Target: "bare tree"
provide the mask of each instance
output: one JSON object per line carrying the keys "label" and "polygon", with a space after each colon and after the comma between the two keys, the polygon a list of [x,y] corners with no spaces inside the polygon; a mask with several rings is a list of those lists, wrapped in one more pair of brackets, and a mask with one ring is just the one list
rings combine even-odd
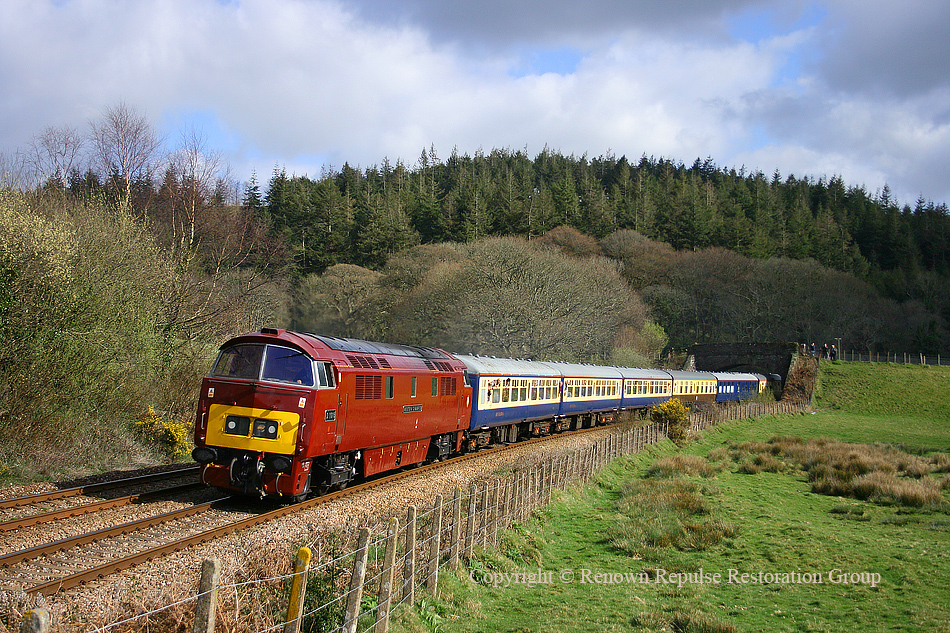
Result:
{"label": "bare tree", "polygon": [[23,155],[19,152],[11,156],[0,152],[0,189],[15,189],[24,186],[25,182],[25,163]]}
{"label": "bare tree", "polygon": [[65,212],[69,173],[75,168],[81,156],[84,140],[80,133],[75,129],[69,126],[56,127],[48,125],[42,132],[34,137],[30,145],[28,158],[39,185],[55,180],[61,196],[61,201]]}
{"label": "bare tree", "polygon": [[138,113],[123,102],[106,110],[101,121],[90,122],[91,138],[94,148],[95,158],[114,187],[121,208],[128,210],[131,206],[133,182],[148,177],[151,173],[161,144],[161,140],[145,116]]}
{"label": "bare tree", "polygon": [[175,237],[182,252],[196,247],[198,238],[197,231],[199,212],[215,203],[216,194],[221,183],[229,181],[229,169],[218,152],[208,149],[206,139],[202,133],[193,128],[187,131],[182,131],[179,148],[170,159],[169,171],[177,182],[175,187],[176,217],[174,223]]}

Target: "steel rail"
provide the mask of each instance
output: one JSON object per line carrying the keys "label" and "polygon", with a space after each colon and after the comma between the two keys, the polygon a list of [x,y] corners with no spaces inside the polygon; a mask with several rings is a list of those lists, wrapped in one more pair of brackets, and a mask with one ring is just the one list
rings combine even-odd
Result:
{"label": "steel rail", "polygon": [[[242,529],[254,526],[332,501],[341,497],[359,492],[433,470],[449,467],[468,460],[564,436],[587,433],[606,429],[614,425],[605,425],[559,433],[469,453],[446,460],[411,468],[377,479],[367,481],[297,503],[285,506],[142,551],[51,581],[28,588],[25,593],[50,595],[61,590],[70,589],[127,569],[135,565],[209,541]],[[105,533],[108,529],[84,535],[80,538]],[[217,502],[192,507],[204,509]],[[6,564],[5,557],[0,557],[0,566]],[[61,546],[52,551],[57,551],[67,547]],[[83,542],[91,542],[97,539],[93,538]],[[49,544],[47,548],[58,544]]]}
{"label": "steel rail", "polygon": [[64,498],[83,495],[109,489],[142,484],[185,476],[199,471],[200,466],[192,465],[184,468],[145,475],[81,486],[7,499],[0,499],[0,509],[11,508]]}
{"label": "steel rail", "polygon": [[11,553],[0,556],[0,568],[82,545],[95,542],[107,537],[119,536],[172,521],[202,513],[211,509],[214,504],[224,499],[212,501],[184,508],[102,529]]}
{"label": "steel rail", "polygon": [[0,533],[7,532],[57,520],[79,516],[95,512],[122,507],[131,504],[144,502],[154,498],[181,493],[204,487],[202,483],[196,482],[179,486],[96,502],[90,503],[63,509],[0,522]]}

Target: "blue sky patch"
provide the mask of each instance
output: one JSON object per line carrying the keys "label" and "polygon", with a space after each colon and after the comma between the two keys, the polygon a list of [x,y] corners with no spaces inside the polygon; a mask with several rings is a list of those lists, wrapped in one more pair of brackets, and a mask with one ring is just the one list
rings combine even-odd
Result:
{"label": "blue sky patch", "polygon": [[520,77],[550,73],[562,75],[568,75],[574,73],[585,56],[582,52],[572,47],[565,46],[553,49],[537,48],[525,49],[520,52],[518,64],[509,70],[509,74],[514,77]]}

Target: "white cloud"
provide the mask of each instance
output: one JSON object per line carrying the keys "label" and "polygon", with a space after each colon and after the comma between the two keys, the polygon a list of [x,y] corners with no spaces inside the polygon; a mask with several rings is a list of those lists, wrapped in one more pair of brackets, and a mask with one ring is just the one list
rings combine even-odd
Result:
{"label": "white cloud", "polygon": [[[7,124],[0,130],[0,151],[12,152],[45,126],[69,124],[82,129],[105,108],[123,100],[163,125],[189,117],[206,123],[218,117],[209,133],[229,155],[238,177],[247,178],[253,166],[264,182],[276,162],[291,172],[318,175],[324,162],[368,166],[387,158],[414,164],[422,149],[434,145],[444,158],[455,147],[467,153],[501,147],[539,152],[545,145],[569,154],[655,155],[687,162],[710,155],[719,165],[816,176],[838,174],[876,191],[886,182],[904,199],[922,194],[939,201],[950,198],[948,87],[936,60],[922,60],[910,78],[895,79],[895,66],[881,64],[879,77],[895,86],[886,92],[858,77],[850,84],[842,78],[861,60],[846,47],[859,41],[855,24],[879,34],[894,19],[904,34],[910,23],[889,6],[828,0],[829,12],[796,25],[802,6],[763,0],[646,2],[635,12],[630,3],[605,0],[579,14],[568,6],[507,3],[465,5],[417,0],[339,3],[328,0],[164,0],[146,3],[117,0],[21,0],[7,3],[0,31],[0,113]],[[572,73],[523,74],[531,46],[570,47],[581,55]],[[739,11],[769,18],[749,22],[775,25],[749,43],[728,38],[728,17]],[[932,33],[946,28],[948,11],[928,0],[910,13]],[[880,60],[902,44],[896,38],[882,35]],[[928,43],[914,42],[913,52],[923,58]],[[894,50],[894,59],[907,60],[905,52]]]}

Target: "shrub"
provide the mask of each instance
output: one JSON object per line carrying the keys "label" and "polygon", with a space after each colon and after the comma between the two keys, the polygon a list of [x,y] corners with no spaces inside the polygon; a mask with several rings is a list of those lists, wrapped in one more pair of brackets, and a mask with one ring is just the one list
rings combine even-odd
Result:
{"label": "shrub", "polygon": [[688,440],[688,410],[678,398],[672,398],[665,402],[650,408],[650,416],[652,421],[667,426],[667,437],[678,446],[683,446]]}
{"label": "shrub", "polygon": [[166,419],[157,413],[151,405],[147,411],[135,422],[135,426],[141,437],[147,442],[158,445],[163,453],[172,459],[178,459],[186,455],[190,452],[191,447],[189,430],[183,423]]}

